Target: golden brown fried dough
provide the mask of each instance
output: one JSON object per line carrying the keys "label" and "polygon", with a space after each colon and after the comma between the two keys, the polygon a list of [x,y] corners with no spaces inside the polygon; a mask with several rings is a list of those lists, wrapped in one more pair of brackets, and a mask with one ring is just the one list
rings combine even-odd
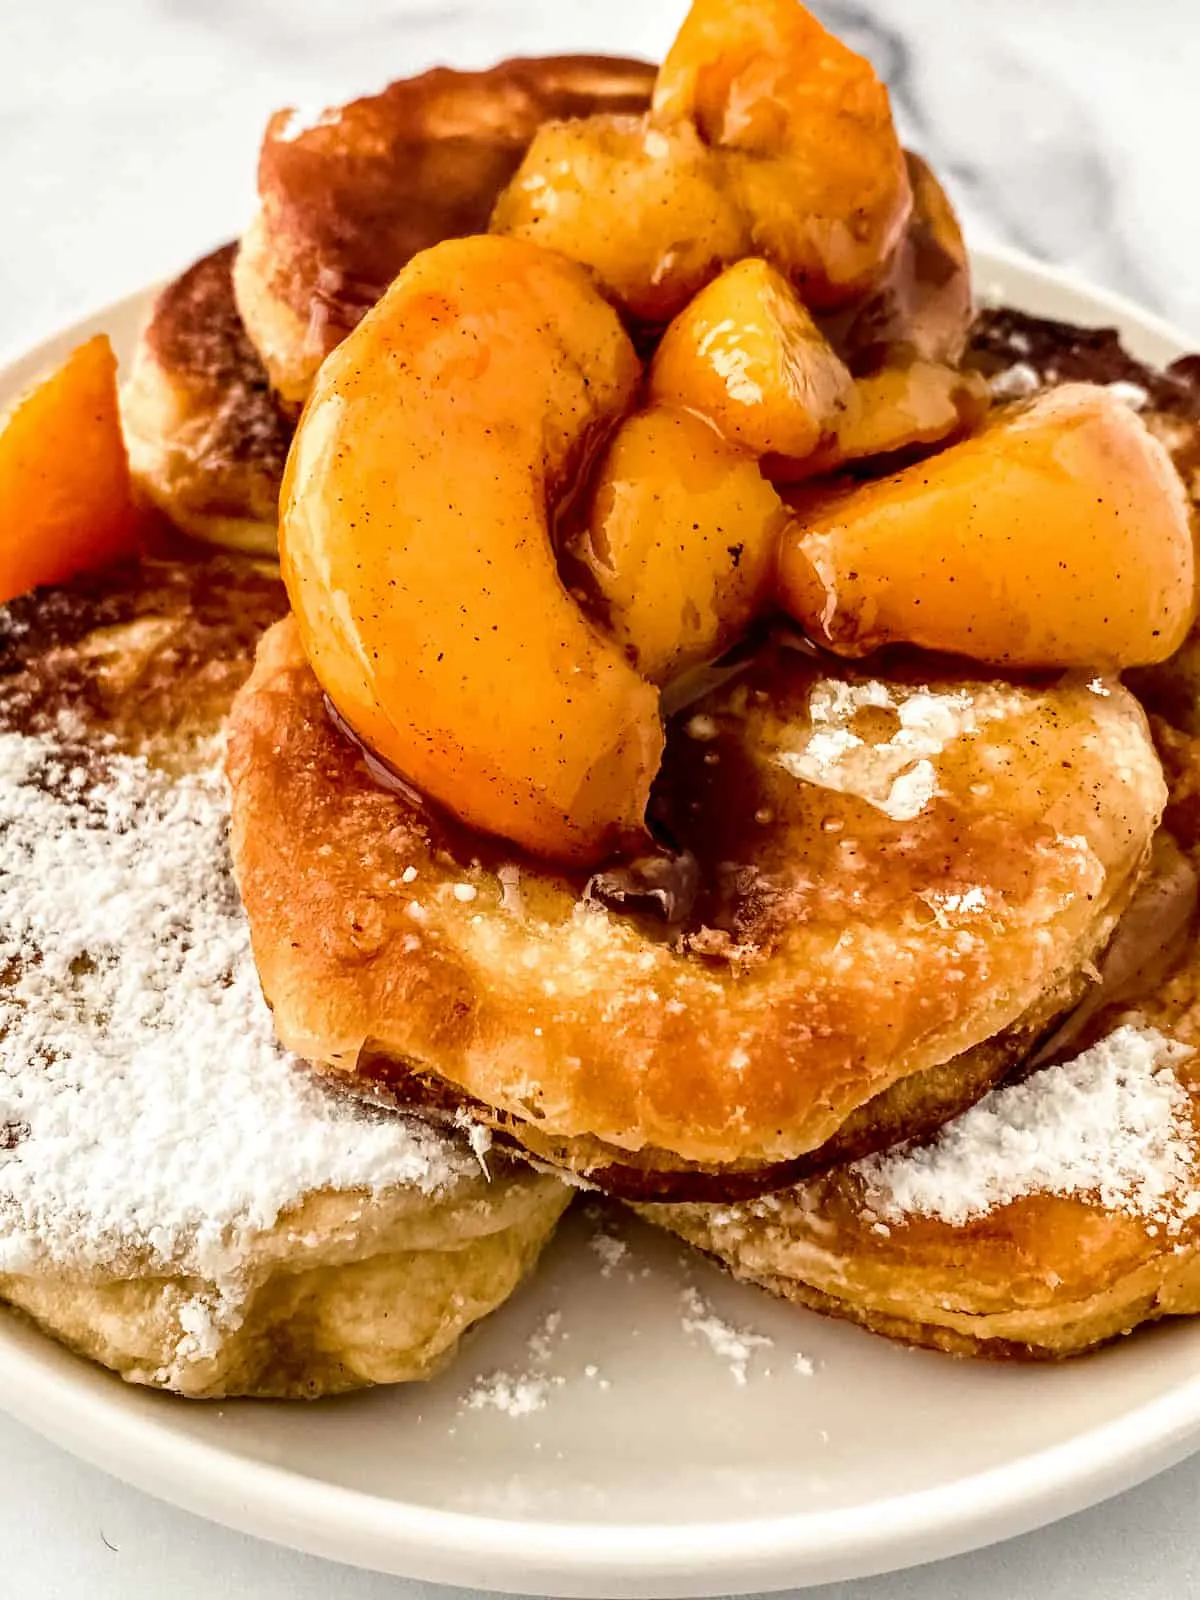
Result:
{"label": "golden brown fried dough", "polygon": [[229,766],[234,798],[233,851],[260,972],[282,1039],[306,1059],[352,1078],[430,1081],[492,1109],[522,1142],[591,1174],[628,1156],[665,1167],[769,1167],[818,1149],[875,1095],[997,1036],[1070,979],[1103,946],[1130,894],[1164,803],[1161,775],[1139,707],[1118,685],[1069,681],[1048,689],[911,677],[886,684],[848,669],[830,675],[796,650],[775,646],[673,725],[652,810],[688,854],[587,880],[551,871],[454,827],[405,794],[376,782],[361,755],[332,724],[291,622],[270,632],[231,720]]}
{"label": "golden brown fried dough", "polygon": [[562,1184],[488,1156],[489,1179],[462,1139],[346,1099],[277,1049],[226,858],[227,805],[217,735],[231,696],[248,671],[258,632],[284,609],[279,581],[254,563],[224,559],[205,563],[136,562],[60,589],[43,589],[0,612],[0,893],[5,980],[0,999],[0,1296],[65,1343],[134,1381],[196,1397],[242,1394],[306,1397],[426,1376],[449,1358],[463,1329],[502,1302],[531,1267],[568,1199]]}
{"label": "golden brown fried dough", "polygon": [[235,273],[238,306],[277,392],[294,409],[304,401],[319,363],[359,321],[412,256],[443,239],[485,232],[494,201],[517,167],[538,126],[549,118],[573,118],[599,111],[641,112],[649,102],[655,68],[623,58],[571,56],[507,61],[483,73],[438,68],[306,121],[295,111],[280,111],[269,122],[258,163],[259,209],[242,242]]}
{"label": "golden brown fried dough", "polygon": [[138,347],[121,404],[133,475],[142,490],[176,526],[199,540],[271,557],[276,552],[279,492],[293,426],[273,398],[265,370],[242,325],[233,296],[232,269],[236,246],[231,243],[197,262],[159,294]]}
{"label": "golden brown fried dough", "polygon": [[890,1337],[959,1354],[1027,1358],[1072,1356],[1163,1315],[1200,1313],[1200,1087],[1194,1051],[1154,1024],[1155,1004],[1068,1062],[1043,1068],[1025,1081],[995,1091],[925,1144],[906,1146],[742,1206],[647,1206],[642,1214],[725,1263],[735,1275],[813,1309],[847,1318]]}

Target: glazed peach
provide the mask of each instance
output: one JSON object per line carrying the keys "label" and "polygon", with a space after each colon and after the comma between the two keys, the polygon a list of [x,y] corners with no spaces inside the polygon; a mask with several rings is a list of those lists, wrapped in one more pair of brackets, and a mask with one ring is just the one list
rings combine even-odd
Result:
{"label": "glazed peach", "polygon": [[855,373],[871,372],[886,364],[899,367],[914,361],[957,367],[965,348],[974,312],[969,257],[959,220],[949,198],[933,171],[918,155],[906,151],[905,160],[913,196],[912,211],[903,238],[882,281],[864,301],[826,320],[826,331],[837,350]]}
{"label": "glazed peach", "polygon": [[1098,386],[1073,384],[1050,391],[1026,406],[998,415],[982,432],[894,476],[810,501],[792,499],[796,520],[781,546],[778,577],[780,602],[815,638],[842,654],[856,656],[897,641],[1007,667],[1116,669],[1162,661],[1180,647],[1196,608],[1193,539],[1186,493],[1166,452],[1129,408]]}
{"label": "glazed peach", "polygon": [[906,448],[933,445],[982,421],[988,405],[986,385],[975,375],[935,362],[915,361],[907,366],[890,366],[857,381],[838,427],[836,445],[838,464],[890,454]]}
{"label": "glazed peach", "polygon": [[850,463],[928,447],[976,428],[983,420],[989,406],[988,388],[979,375],[937,363],[918,360],[904,366],[885,366],[873,374],[855,380],[838,418],[835,432],[816,451],[804,457],[772,458],[763,465],[773,482],[790,483],[834,471]]}
{"label": "glazed peach", "polygon": [[661,684],[717,656],[737,640],[762,606],[772,578],[775,552],[786,514],[778,495],[763,478],[755,460],[727,442],[706,420],[690,412],[654,407],[622,422],[601,463],[594,487],[587,533],[574,552],[585,565],[609,634],[622,645],[642,675]]}
{"label": "glazed peach", "polygon": [[658,403],[689,407],[713,421],[722,433],[756,455],[776,453],[799,459],[810,455],[824,438],[835,433],[852,389],[852,378],[788,283],[773,267],[759,258],[746,258],[717,277],[675,318],[665,332],[649,369],[649,395]]}
{"label": "glazed peach", "polygon": [[139,525],[119,416],[115,358],[108,338],[100,334],[74,350],[61,365],[22,397],[0,423],[0,602],[36,586],[55,583],[130,552],[138,545]]}
{"label": "glazed peach", "polygon": [[880,281],[903,234],[913,197],[887,94],[868,62],[835,39],[795,0],[696,0],[658,75],[650,117],[600,116],[544,126],[493,211],[491,231],[535,240],[589,266],[608,293],[636,320],[659,324],[677,313],[709,278],[746,255],[764,255],[795,284],[805,304],[824,308],[844,305]]}
{"label": "glazed peach", "polygon": [[721,190],[716,161],[689,125],[667,131],[650,127],[644,118],[614,114],[542,125],[515,177],[497,201],[490,230],[552,248],[587,266],[607,293],[638,321],[653,325],[666,321],[729,261],[745,252],[745,228],[736,208]]}
{"label": "glazed peach", "polygon": [[888,93],[868,62],[834,37],[796,0],[695,0],[655,80],[651,117],[657,127],[671,128],[690,123],[721,160],[723,180],[747,219],[750,247],[786,272],[811,307],[833,307],[860,296],[881,278],[903,234],[913,200],[904,158],[892,119]]}
{"label": "glazed peach", "polygon": [[290,455],[281,502],[280,552],[284,576],[311,667],[343,719],[379,756],[465,822],[547,856],[590,861],[643,828],[644,806],[663,746],[657,692],[586,618],[559,578],[549,524],[599,437],[632,405],[641,367],[616,315],[577,265],[518,240],[477,237],[449,241],[415,256],[377,305],[321,367]]}

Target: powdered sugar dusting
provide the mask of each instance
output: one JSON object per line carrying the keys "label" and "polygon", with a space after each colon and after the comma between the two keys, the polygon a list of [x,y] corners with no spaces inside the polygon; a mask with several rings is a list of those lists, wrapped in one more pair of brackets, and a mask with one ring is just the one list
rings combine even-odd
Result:
{"label": "powdered sugar dusting", "polygon": [[1200,1197],[1188,1192],[1196,1152],[1187,1094],[1170,1067],[1193,1052],[1152,1028],[1125,1025],[1068,1063],[1044,1069],[1026,1081],[992,1092],[925,1145],[872,1157],[855,1164],[872,1211],[893,1222],[914,1214],[961,1225],[1021,1197],[1037,1193],[1090,1196],[1111,1211],[1178,1223],[1200,1207]]}
{"label": "powdered sugar dusting", "polygon": [[[226,796],[215,747],[205,771],[172,778],[119,751],[0,733],[0,1032],[0,1271],[25,1273],[50,1260],[81,1270],[119,1273],[137,1257],[138,1271],[168,1270],[217,1279],[235,1277],[249,1240],[307,1193],[329,1187],[375,1191],[400,1184],[431,1195],[478,1171],[472,1155],[417,1122],[370,1113],[333,1093],[278,1049],[252,960],[247,928],[228,869]],[[190,1309],[184,1331],[200,1356],[212,1343],[221,1307]]]}
{"label": "powdered sugar dusting", "polygon": [[716,1356],[726,1361],[735,1384],[740,1387],[746,1386],[749,1366],[755,1354],[773,1348],[773,1340],[768,1336],[732,1325],[718,1316],[712,1306],[693,1285],[681,1290],[680,1301],[683,1314],[680,1322],[684,1333],[702,1338]]}
{"label": "powdered sugar dusting", "polygon": [[551,1380],[544,1375],[517,1375],[504,1371],[497,1371],[477,1379],[464,1398],[467,1410],[495,1409],[511,1417],[522,1417],[544,1408],[551,1392]]}
{"label": "powdered sugar dusting", "polygon": [[601,1276],[607,1278],[611,1277],[615,1269],[628,1255],[628,1247],[624,1240],[609,1232],[603,1230],[599,1230],[590,1237],[589,1246],[599,1260]]}
{"label": "powdered sugar dusting", "polygon": [[570,1337],[562,1331],[562,1313],[551,1309],[537,1324],[527,1340],[528,1370],[517,1373],[502,1369],[479,1375],[463,1396],[462,1405],[472,1411],[492,1409],[514,1418],[523,1417],[544,1408],[554,1390],[563,1387],[566,1381],[563,1375],[549,1372],[557,1343]]}
{"label": "powdered sugar dusting", "polygon": [[[903,688],[870,679],[857,684],[824,679],[815,686],[809,700],[809,726],[794,747],[778,753],[777,762],[794,777],[839,793],[855,795],[896,821],[910,821],[919,815],[937,795],[938,779],[934,762],[956,739],[976,733],[984,724],[1012,711],[1004,696],[974,694],[964,689]],[[856,730],[855,720],[860,713],[873,710],[891,713],[896,719],[895,730],[888,739],[869,740]]]}

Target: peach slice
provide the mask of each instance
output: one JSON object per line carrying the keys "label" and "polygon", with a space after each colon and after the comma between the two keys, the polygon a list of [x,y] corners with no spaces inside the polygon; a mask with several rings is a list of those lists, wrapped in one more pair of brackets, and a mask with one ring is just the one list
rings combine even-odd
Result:
{"label": "peach slice", "polygon": [[893,123],[888,93],[868,61],[832,36],[798,0],[695,0],[656,79],[651,116],[656,125],[667,128],[690,122],[721,160],[723,181],[748,220],[750,249],[770,259],[795,283],[807,305],[830,308],[854,299],[880,280],[903,234],[913,200],[904,157]]}
{"label": "peach slice", "polygon": [[965,373],[938,363],[915,360],[911,365],[887,367],[857,380],[836,434],[836,464],[873,458],[906,449],[929,446],[979,425],[988,409],[988,390],[977,374]]}
{"label": "peach slice", "polygon": [[664,323],[724,267],[750,255],[765,256],[794,283],[806,304],[829,309],[853,301],[880,282],[903,235],[913,198],[904,158],[893,124],[887,92],[868,62],[843,45],[795,0],[696,0],[658,75],[650,118],[605,115],[543,126],[492,213],[491,231],[534,240],[590,267],[609,295],[639,322]]}
{"label": "peach slice", "polygon": [[491,231],[527,240],[558,251],[590,268],[605,291],[639,322],[664,323],[727,263],[745,252],[745,228],[737,209],[721,190],[717,163],[690,126],[660,131],[636,116],[609,114],[574,121],[545,123],[536,135],[516,176],[499,198],[491,219]]}
{"label": "peach slice", "polygon": [[107,337],[99,334],[73,351],[63,363],[22,397],[0,423],[0,601],[9,600],[31,588],[64,581],[79,572],[125,555],[137,547],[140,525],[119,418],[115,357]]}
{"label": "peach slice", "polygon": [[916,361],[904,366],[886,366],[872,374],[854,381],[832,437],[808,456],[783,458],[772,456],[762,463],[765,474],[775,483],[792,483],[836,470],[848,464],[907,451],[922,450],[979,427],[987,413],[990,401],[987,386],[980,376],[934,362]]}
{"label": "peach slice", "polygon": [[780,603],[816,639],[842,654],[857,656],[898,641],[1006,667],[1118,669],[1161,661],[1179,648],[1195,609],[1195,562],[1188,502],[1170,457],[1131,410],[1101,387],[1065,385],[993,420],[981,433],[889,478],[813,500],[793,498],[796,522],[781,546],[778,579]]}
{"label": "peach slice", "polygon": [[963,354],[974,314],[969,256],[960,223],[949,198],[933,171],[921,157],[906,151],[905,160],[913,195],[913,207],[905,233],[882,281],[868,298],[824,320],[825,333],[855,374],[874,371],[885,363],[895,366],[917,361],[957,367]]}
{"label": "peach slice", "polygon": [[759,457],[772,452],[795,458],[807,457],[836,428],[852,390],[852,378],[786,280],[764,260],[749,257],[729,268],[700,292],[667,328],[651,364],[648,385],[652,401],[691,408],[712,420],[722,433]]}
{"label": "peach slice", "polygon": [[687,411],[653,407],[622,422],[599,467],[586,537],[572,551],[585,565],[609,634],[621,644],[642,675],[661,685],[723,653],[743,632],[763,604],[772,579],[775,552],[787,514],[777,494],[763,478],[755,460],[731,445],[703,418]]}
{"label": "peach slice", "polygon": [[619,321],[580,267],[535,246],[511,239],[476,237],[449,241],[415,256],[378,304],[322,365],[291,451],[281,501],[280,549],[283,572],[310,664],[340,715],[376,754],[467,823],[550,857],[591,861],[643,829],[645,804],[663,747],[657,692],[586,618],[559,578],[549,526],[599,438],[630,408],[640,379],[640,363]]}

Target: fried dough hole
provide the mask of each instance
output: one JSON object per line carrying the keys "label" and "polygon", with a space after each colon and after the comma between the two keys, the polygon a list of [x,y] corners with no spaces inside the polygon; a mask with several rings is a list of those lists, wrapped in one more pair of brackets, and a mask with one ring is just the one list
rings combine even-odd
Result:
{"label": "fried dough hole", "polygon": [[1122,669],[1166,660],[1182,643],[1195,611],[1195,560],[1191,520],[1184,488],[1166,452],[1132,411],[1102,387],[1072,383],[997,415],[980,433],[888,478],[830,494],[788,497],[797,517],[781,545],[778,590],[781,604],[815,639],[844,655],[859,656],[892,643],[905,643],[1002,667]]}
{"label": "fried dough hole", "polygon": [[617,645],[591,624],[558,576],[551,521],[600,438],[632,407],[641,367],[616,314],[578,266],[521,241],[478,237],[446,242],[416,256],[373,310],[323,364],[292,449],[282,495],[280,545],[284,577],[313,670],[339,714],[377,755],[470,825],[556,859],[594,860],[643,831],[645,806],[663,746],[657,693]]}
{"label": "fried dough hole", "polygon": [[606,291],[638,321],[663,321],[676,313],[720,268],[749,255],[763,255],[795,284],[806,304],[822,308],[840,306],[862,295],[881,279],[905,229],[913,197],[886,90],[867,61],[837,40],[796,0],[696,0],[658,74],[649,118],[596,118],[544,125],[493,212],[492,230],[538,241],[590,266]]}

